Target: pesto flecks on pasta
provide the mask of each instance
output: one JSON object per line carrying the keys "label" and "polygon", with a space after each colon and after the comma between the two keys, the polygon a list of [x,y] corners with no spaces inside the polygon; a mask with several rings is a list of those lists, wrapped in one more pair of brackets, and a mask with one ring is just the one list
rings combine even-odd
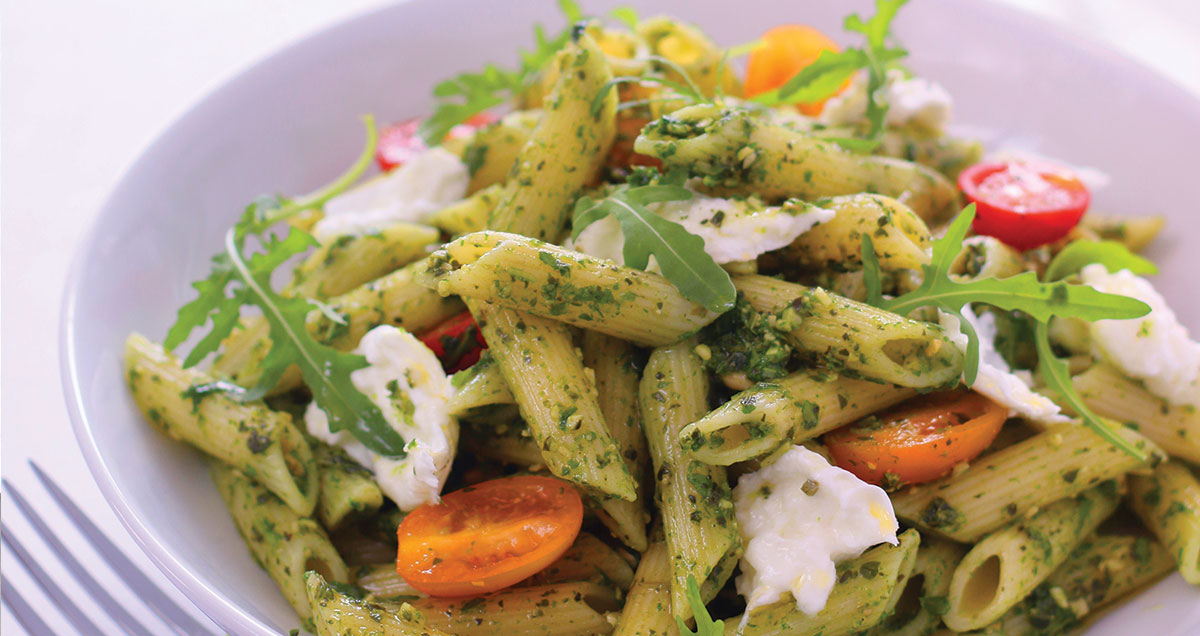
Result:
{"label": "pesto flecks on pasta", "polygon": [[[725,47],[682,19],[621,9],[600,17],[560,0],[570,25],[553,35],[542,30],[516,69],[490,66],[437,84],[433,113],[378,131],[366,116],[367,147],[347,172],[310,196],[258,198],[228,233],[212,266],[159,344],[133,333],[126,343],[125,374],[132,397],[153,428],[200,451],[250,553],[296,610],[298,624],[319,634],[460,635],[926,635],[944,627],[974,633],[1058,634],[1172,571],[1200,586],[1200,347],[1152,284],[1155,265],[1138,254],[1162,227],[1162,220],[1092,214],[1090,191],[1069,166],[1040,158],[988,155],[983,143],[951,134],[952,96],[932,78],[914,74],[889,29],[904,0],[877,0],[875,14],[845,20],[855,44],[842,49],[812,27],[783,24],[748,44]],[[383,174],[363,178],[373,158]]]}

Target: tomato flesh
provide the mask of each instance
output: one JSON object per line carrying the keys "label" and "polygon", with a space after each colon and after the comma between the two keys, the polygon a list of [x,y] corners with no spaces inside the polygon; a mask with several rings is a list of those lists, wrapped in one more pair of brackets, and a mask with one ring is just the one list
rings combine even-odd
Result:
{"label": "tomato flesh", "polygon": [[1019,162],[987,162],[969,167],[958,176],[959,186],[968,200],[976,204],[976,216],[972,227],[977,234],[992,236],[1017,249],[1025,250],[1062,239],[1078,224],[1090,203],[1090,193],[1084,184],[1064,169],[1049,165],[1036,165]]}
{"label": "tomato flesh", "polygon": [[[375,159],[381,170],[389,172],[429,149],[419,135],[419,128],[423,118],[412,118],[388,126],[381,130],[378,140]],[[468,137],[477,130],[495,121],[495,117],[487,113],[480,113],[470,117],[462,124],[455,126],[447,135],[447,139]]]}
{"label": "tomato flesh", "polygon": [[438,358],[445,370],[452,373],[470,367],[478,361],[482,353],[487,347],[487,343],[469,311],[464,311],[419,336],[419,338]]}
{"label": "tomato flesh", "polygon": [[990,445],[1006,419],[1007,409],[974,392],[950,391],[916,398],[874,418],[844,427],[825,436],[825,443],[839,466],[851,472],[863,480],[878,485],[917,484],[943,477],[957,464],[971,460]]}
{"label": "tomato flesh", "polygon": [[426,504],[409,513],[398,526],[397,572],[413,587],[431,596],[450,597],[479,595],[508,587],[538,572],[560,557],[574,541],[581,527],[583,512],[580,496],[570,484],[556,478],[537,476],[519,476],[492,480],[444,495],[440,504]]}
{"label": "tomato flesh", "polygon": [[[750,97],[779,88],[804,68],[813,63],[825,49],[837,53],[841,48],[820,31],[810,26],[794,24],[776,26],[766,32],[760,38],[764,45],[750,52],[748,57],[746,79],[744,87],[745,96]],[[814,116],[820,114],[826,100],[796,104],[803,115]],[[838,92],[848,86],[848,79]]]}

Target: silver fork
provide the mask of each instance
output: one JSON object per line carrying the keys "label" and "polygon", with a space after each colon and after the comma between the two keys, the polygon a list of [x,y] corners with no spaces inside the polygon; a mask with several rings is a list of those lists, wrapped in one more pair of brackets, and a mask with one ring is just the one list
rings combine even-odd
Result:
{"label": "silver fork", "polygon": [[[30,465],[41,482],[66,515],[107,563],[135,594],[176,633],[185,636],[201,635],[208,636],[212,633],[171,600],[126,556],[103,533],[42,469],[30,460]],[[153,636],[152,632],[136,619],[97,582],[68,550],[19,491],[4,478],[2,485],[5,496],[10,498],[75,579],[107,614],[127,633],[136,636]],[[105,634],[67,596],[35,560],[5,524],[0,523],[0,540],[25,567],[79,634],[88,636]],[[21,625],[33,636],[50,635],[54,633],[5,578],[0,583],[0,596]]]}

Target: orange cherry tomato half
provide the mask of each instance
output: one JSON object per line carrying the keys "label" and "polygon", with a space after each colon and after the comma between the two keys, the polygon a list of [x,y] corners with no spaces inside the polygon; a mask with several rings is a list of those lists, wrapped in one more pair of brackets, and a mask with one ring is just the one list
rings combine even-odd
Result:
{"label": "orange cherry tomato half", "polygon": [[1086,186],[1067,170],[1047,164],[1030,164],[1018,162],[989,162],[972,165],[958,176],[959,186],[968,200],[977,204],[973,228],[977,234],[992,236],[1017,249],[1026,250],[1064,238],[1080,220],[1090,203],[1090,194]]}
{"label": "orange cherry tomato half", "polygon": [[[388,172],[408,161],[428,148],[417,132],[423,118],[413,118],[387,126],[380,131],[375,158],[381,170]],[[471,116],[464,123],[454,127],[447,135],[446,139],[467,137],[476,130],[496,121],[496,117],[485,112]]]}
{"label": "orange cherry tomato half", "polygon": [[485,482],[444,495],[440,504],[426,504],[409,513],[398,526],[397,572],[412,586],[428,595],[443,597],[472,596],[508,587],[542,570],[558,558],[572,545],[581,527],[583,508],[579,494],[569,483],[554,478],[539,476],[515,476]]}
{"label": "orange cherry tomato half", "polygon": [[[840,47],[816,28],[803,25],[789,24],[775,27],[769,30],[760,38],[764,44],[750,52],[747,63],[747,72],[744,87],[745,97],[751,97],[781,87],[790,79],[817,59],[822,51],[827,50],[834,52],[840,51]],[[799,111],[809,116],[819,115],[824,105],[825,100],[798,104]],[[849,84],[848,80],[839,91],[843,90]]]}
{"label": "orange cherry tomato half", "polygon": [[[918,397],[877,416],[839,429],[825,436],[824,441],[839,466],[867,482],[880,485],[897,480],[904,484],[922,483],[945,476],[958,464],[973,459],[991,444],[1006,419],[1007,409],[974,392],[950,391]],[[895,477],[885,477],[889,473]]]}

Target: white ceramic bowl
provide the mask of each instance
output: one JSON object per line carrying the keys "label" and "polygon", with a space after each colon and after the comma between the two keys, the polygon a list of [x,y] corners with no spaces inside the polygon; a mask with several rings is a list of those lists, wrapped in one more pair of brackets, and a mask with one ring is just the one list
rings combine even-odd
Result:
{"label": "white ceramic bowl", "polygon": [[[207,272],[207,260],[245,204],[262,192],[303,193],[337,175],[355,156],[362,140],[359,114],[375,113],[382,122],[428,112],[430,86],[453,72],[515,59],[515,45],[528,46],[533,21],[561,24],[551,2],[520,3],[455,0],[416,0],[357,17],[295,44],[242,73],[189,111],[141,157],[110,197],[78,255],[66,293],[62,323],[62,372],[77,438],[102,492],[137,541],[169,578],[212,619],[233,634],[279,634],[297,625],[297,620],[268,577],[253,564],[196,453],[155,433],[142,419],[125,390],[121,369],[122,341],[134,329],[161,340],[176,308],[192,296],[188,283]],[[1122,212],[1167,214],[1171,225],[1151,253],[1165,271],[1157,281],[1193,333],[1200,333],[1200,298],[1193,278],[1198,256],[1185,250],[1188,235],[1200,235],[1194,192],[1196,166],[1200,166],[1200,103],[1165,79],[1077,35],[991,4],[961,0],[916,0],[898,17],[897,28],[917,70],[945,84],[957,101],[956,121],[979,124],[999,135],[1021,137],[1046,154],[1105,170],[1113,184],[1096,195],[1096,207]],[[746,42],[777,22],[800,21],[840,34],[840,19],[849,9],[870,10],[867,2],[755,0],[732,5],[671,0],[639,3],[698,23],[724,45]],[[1200,594],[1174,575],[1095,625],[1093,634],[1125,634],[1144,629],[1159,636],[1200,633]],[[607,10],[608,2],[587,0],[590,11]]]}

